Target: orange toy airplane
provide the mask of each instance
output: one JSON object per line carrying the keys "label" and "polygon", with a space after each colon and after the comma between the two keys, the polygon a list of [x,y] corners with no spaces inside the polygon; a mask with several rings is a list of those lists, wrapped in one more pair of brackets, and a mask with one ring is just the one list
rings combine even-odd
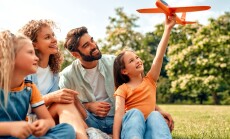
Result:
{"label": "orange toy airplane", "polygon": [[182,14],[181,18],[179,18],[176,14],[176,23],[179,24],[183,25],[188,24],[192,24],[197,22],[191,21],[185,21],[186,16],[186,12],[193,12],[198,11],[207,10],[211,8],[210,6],[196,6],[180,7],[171,7],[163,0],[157,0],[156,2],[156,6],[159,8],[154,8],[140,9],[136,10],[140,13],[164,13],[169,16],[173,15],[175,13],[181,12]]}

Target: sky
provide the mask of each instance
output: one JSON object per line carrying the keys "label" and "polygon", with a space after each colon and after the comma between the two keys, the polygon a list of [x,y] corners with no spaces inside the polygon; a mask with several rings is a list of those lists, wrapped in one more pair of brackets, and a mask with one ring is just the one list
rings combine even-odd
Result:
{"label": "sky", "polygon": [[[136,23],[140,26],[136,30],[144,33],[146,32],[153,31],[155,25],[164,22],[164,14],[140,14],[135,10],[142,8],[151,8],[156,7],[155,0],[0,0],[0,30],[6,29],[10,30],[14,33],[25,24],[29,21],[33,19],[50,19],[56,22],[60,30],[55,31],[58,40],[64,40],[66,35],[68,31],[74,28],[82,26],[86,26],[88,28],[89,34],[95,38],[95,40],[106,37],[106,27],[109,23],[109,17],[115,17],[115,8],[122,7],[124,11],[127,15],[135,15],[139,17],[138,21]],[[204,25],[208,24],[208,18],[216,18],[219,16],[224,14],[224,12],[230,12],[230,0],[165,0],[171,7],[182,6],[196,6],[200,5],[207,6],[211,6],[210,10],[192,13],[188,13],[186,17],[187,20],[196,20],[200,23]]]}

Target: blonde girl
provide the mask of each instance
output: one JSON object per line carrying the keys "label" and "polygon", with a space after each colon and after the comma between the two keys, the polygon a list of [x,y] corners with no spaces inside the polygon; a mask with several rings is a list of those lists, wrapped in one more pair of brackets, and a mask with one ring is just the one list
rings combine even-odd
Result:
{"label": "blonde girl", "polygon": [[[33,138],[37,137],[56,138],[75,138],[74,130],[70,125],[66,124],[61,124],[56,127],[52,118],[44,104],[44,102],[35,84],[25,79],[27,75],[35,73],[37,69],[38,62],[38,58],[35,54],[33,46],[31,40],[24,36],[20,34],[14,35],[8,31],[2,31],[0,34],[0,100],[0,138]],[[26,120],[26,116],[30,104],[33,111],[38,116],[38,120],[30,124]]]}

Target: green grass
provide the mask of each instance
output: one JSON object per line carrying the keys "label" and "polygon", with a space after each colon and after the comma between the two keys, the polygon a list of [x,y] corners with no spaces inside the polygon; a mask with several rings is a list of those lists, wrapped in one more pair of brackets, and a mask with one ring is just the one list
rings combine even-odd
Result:
{"label": "green grass", "polygon": [[173,139],[230,139],[230,106],[225,106],[203,105],[159,105],[162,109],[168,112],[172,115],[175,124],[174,129],[172,133]]}

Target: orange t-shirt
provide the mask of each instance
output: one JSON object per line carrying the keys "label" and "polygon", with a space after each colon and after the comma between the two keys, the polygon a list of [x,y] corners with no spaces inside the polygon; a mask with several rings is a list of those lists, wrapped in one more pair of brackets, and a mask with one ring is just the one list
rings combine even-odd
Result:
{"label": "orange t-shirt", "polygon": [[148,75],[144,77],[142,82],[139,86],[132,90],[126,83],[125,85],[125,83],[118,87],[119,88],[115,91],[114,96],[120,96],[124,98],[125,100],[125,111],[127,111],[133,108],[136,108],[140,110],[143,114],[145,118],[146,119],[151,112],[155,110],[156,104],[156,84],[155,82],[149,74],[146,74]]}

